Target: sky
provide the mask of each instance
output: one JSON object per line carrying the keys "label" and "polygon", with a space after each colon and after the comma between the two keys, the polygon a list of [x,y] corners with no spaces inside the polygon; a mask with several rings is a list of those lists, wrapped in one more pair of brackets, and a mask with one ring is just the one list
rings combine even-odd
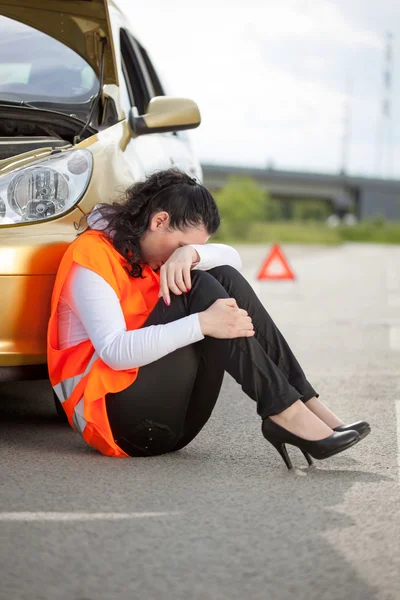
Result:
{"label": "sky", "polygon": [[[250,166],[332,173],[337,173],[344,167],[348,174],[400,178],[400,0],[266,0],[203,0],[195,3],[182,0],[153,0],[149,2],[116,0],[129,18],[134,33],[147,49],[170,95],[189,97],[198,103],[202,116],[202,126],[189,133],[193,146],[202,163]],[[382,119],[384,57],[387,31],[393,34],[392,78],[390,95],[391,119]],[[349,143],[343,144],[344,131]]]}

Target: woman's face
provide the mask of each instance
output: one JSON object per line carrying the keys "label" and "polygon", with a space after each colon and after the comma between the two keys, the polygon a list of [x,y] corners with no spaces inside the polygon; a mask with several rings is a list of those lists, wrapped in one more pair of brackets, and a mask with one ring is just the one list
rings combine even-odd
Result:
{"label": "woman's face", "polygon": [[148,229],[140,241],[141,251],[144,262],[150,266],[153,270],[159,269],[164,262],[166,262],[173,252],[179,247],[190,244],[205,244],[210,237],[204,227],[190,227],[184,230],[169,230],[169,224],[170,220],[167,212],[163,211],[155,214],[151,219],[150,224]]}

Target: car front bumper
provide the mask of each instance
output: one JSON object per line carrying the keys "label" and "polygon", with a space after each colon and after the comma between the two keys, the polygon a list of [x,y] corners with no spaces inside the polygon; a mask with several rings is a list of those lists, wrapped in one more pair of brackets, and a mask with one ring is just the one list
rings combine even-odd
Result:
{"label": "car front bumper", "polygon": [[20,372],[22,367],[46,365],[46,347],[47,329],[50,312],[51,296],[55,278],[60,261],[67,247],[76,238],[76,231],[72,224],[83,214],[77,209],[72,213],[52,222],[0,229],[0,368],[3,372],[0,379],[6,379],[5,372]]}

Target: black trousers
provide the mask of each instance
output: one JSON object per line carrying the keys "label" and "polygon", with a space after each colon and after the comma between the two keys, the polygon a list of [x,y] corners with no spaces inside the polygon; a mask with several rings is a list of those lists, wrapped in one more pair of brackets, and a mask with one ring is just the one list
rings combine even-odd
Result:
{"label": "black trousers", "polygon": [[279,413],[299,399],[305,401],[318,394],[307,380],[304,373],[289,346],[248,282],[237,270],[229,266],[220,266],[207,271],[192,271],[192,286],[190,292],[178,296],[171,293],[171,304],[168,308],[161,298],[143,326],[169,323],[188,315],[206,310],[219,298],[235,297],[239,307],[245,309],[252,318],[256,334],[249,338],[218,339],[207,336],[199,342],[179,349],[154,362],[140,368],[136,381],[122,392],[106,395],[106,404],[110,426],[117,444],[130,456],[153,456],[181,449],[194,439],[210,417],[219,395],[225,370],[232,375],[248,396],[256,402],[257,412],[262,418]]}

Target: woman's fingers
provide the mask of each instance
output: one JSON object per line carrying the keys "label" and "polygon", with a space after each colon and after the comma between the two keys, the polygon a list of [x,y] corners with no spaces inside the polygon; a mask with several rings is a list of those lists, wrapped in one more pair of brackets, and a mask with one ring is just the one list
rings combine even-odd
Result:
{"label": "woman's fingers", "polygon": [[171,301],[170,295],[170,291],[178,296],[188,291],[191,287],[190,268],[189,266],[184,268],[180,267],[177,268],[173,265],[162,265],[160,272],[160,291],[159,296],[162,296],[169,305]]}
{"label": "woman's fingers", "polygon": [[187,292],[191,287],[190,266],[177,266],[172,264],[170,265],[163,265],[160,270],[160,289],[159,296],[162,296],[166,300],[170,301],[170,291],[177,295]]}
{"label": "woman's fingers", "polygon": [[191,288],[191,271],[190,266],[185,266],[182,271],[183,278],[185,287],[186,288],[185,291],[189,291]]}
{"label": "woman's fingers", "polygon": [[160,293],[164,300],[166,304],[170,305],[170,298],[169,289],[168,285],[167,272],[163,265],[160,270]]}
{"label": "woman's fingers", "polygon": [[171,280],[176,287],[178,288],[179,292],[180,293],[184,293],[188,290],[187,289],[184,279],[184,275],[182,266],[178,266],[178,267],[172,270],[171,273]]}
{"label": "woman's fingers", "polygon": [[238,336],[241,337],[250,337],[254,335],[255,333],[254,326],[250,317],[243,317],[240,319],[240,323],[238,323]]}
{"label": "woman's fingers", "polygon": [[179,295],[186,291],[186,289],[183,280],[182,273],[176,270],[174,266],[170,265],[167,271],[167,279],[169,288],[174,294]]}
{"label": "woman's fingers", "polygon": [[254,334],[254,326],[251,318],[245,310],[241,309],[239,309],[241,314],[240,319],[238,325],[239,335],[249,335],[249,336]]}

